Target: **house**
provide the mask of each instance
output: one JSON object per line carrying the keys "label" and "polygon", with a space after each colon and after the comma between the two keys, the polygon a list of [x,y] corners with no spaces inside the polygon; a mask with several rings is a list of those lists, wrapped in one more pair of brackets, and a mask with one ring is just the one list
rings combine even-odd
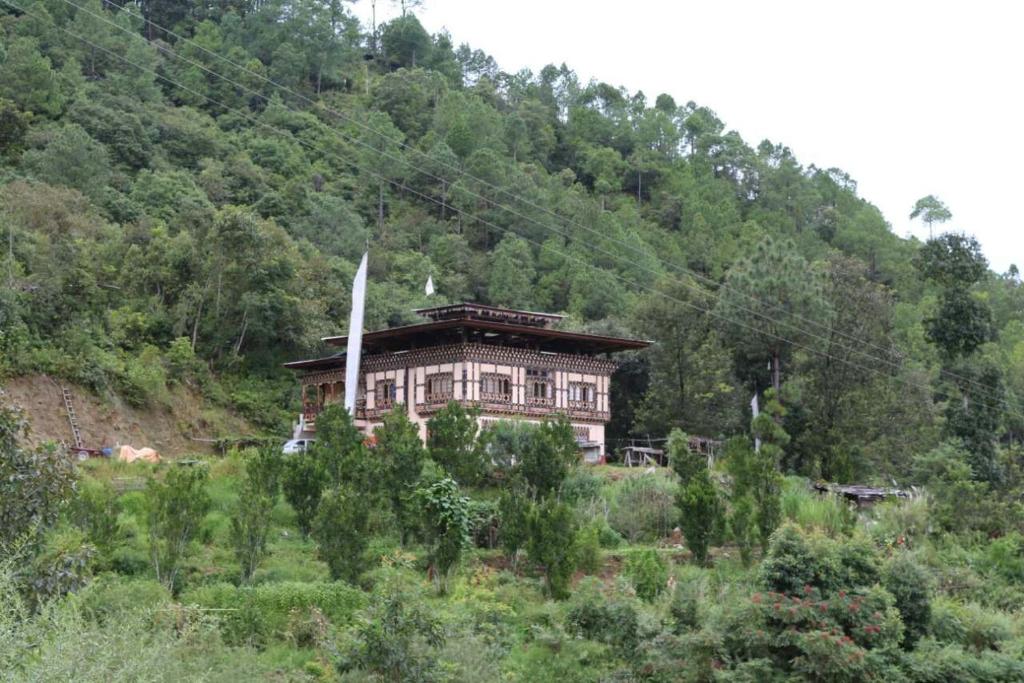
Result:
{"label": "house", "polygon": [[[362,339],[362,355],[354,423],[368,435],[397,404],[404,404],[411,420],[419,426],[421,438],[426,439],[426,424],[432,414],[453,400],[479,409],[481,427],[506,418],[538,421],[558,413],[568,416],[586,459],[598,460],[605,455],[605,425],[610,419],[611,376],[617,365],[610,355],[619,351],[646,348],[647,341],[557,330],[556,325],[563,316],[465,303],[416,310],[424,322],[365,333]],[[284,366],[298,372],[304,402],[294,438],[314,436],[316,415],[328,404],[344,402],[345,351],[328,357],[290,362]],[[324,338],[329,345],[346,348],[347,336]]]}

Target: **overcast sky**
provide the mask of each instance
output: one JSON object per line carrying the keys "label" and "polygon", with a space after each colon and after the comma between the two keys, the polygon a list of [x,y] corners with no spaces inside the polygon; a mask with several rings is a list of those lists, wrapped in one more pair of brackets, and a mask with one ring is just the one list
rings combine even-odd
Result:
{"label": "overcast sky", "polygon": [[[880,207],[896,234],[927,236],[927,229],[907,218],[916,199],[934,193],[948,205],[954,216],[947,227],[976,234],[994,268],[1002,273],[1012,262],[1024,268],[1024,213],[1016,210],[1024,167],[1024,6],[1018,2],[814,1],[619,2],[552,0],[428,0],[417,13],[428,32],[448,29],[456,45],[465,42],[492,55],[504,71],[538,70],[548,63],[566,63],[584,82],[592,78],[645,93],[652,104],[657,94],[667,91],[680,105],[691,100],[714,110],[730,129],[736,129],[752,147],[765,138],[790,146],[802,164],[842,168],[858,182],[859,194]],[[377,0],[378,22],[399,14],[398,3]],[[354,11],[369,26],[370,1],[358,0]]]}

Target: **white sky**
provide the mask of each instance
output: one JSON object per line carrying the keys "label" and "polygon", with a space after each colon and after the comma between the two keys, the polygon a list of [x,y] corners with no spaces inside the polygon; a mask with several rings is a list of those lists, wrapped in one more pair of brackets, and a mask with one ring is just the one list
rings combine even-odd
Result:
{"label": "white sky", "polygon": [[[431,34],[446,27],[456,45],[465,42],[492,55],[504,71],[539,70],[548,63],[566,63],[585,82],[592,78],[646,94],[651,105],[658,93],[667,92],[681,105],[690,100],[709,107],[753,147],[765,138],[788,145],[803,165],[842,168],[858,182],[859,194],[880,207],[896,234],[927,236],[927,228],[907,218],[916,199],[934,193],[950,207],[954,218],[945,226],[977,235],[994,269],[1003,273],[1011,262],[1024,268],[1024,214],[1013,209],[1024,177],[1024,3],[896,0],[847,3],[802,0],[693,2],[646,0],[625,3],[596,0],[428,0],[416,13]],[[377,0],[378,23],[399,14],[397,1]],[[357,0],[353,11],[369,26],[370,0]]]}

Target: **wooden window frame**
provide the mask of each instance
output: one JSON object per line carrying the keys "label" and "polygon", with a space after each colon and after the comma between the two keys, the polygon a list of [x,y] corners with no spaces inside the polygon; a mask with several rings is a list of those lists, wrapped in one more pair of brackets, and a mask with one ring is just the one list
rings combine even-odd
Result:
{"label": "wooden window frame", "polygon": [[454,399],[454,374],[451,372],[440,372],[436,373],[427,374],[424,381],[424,398],[426,403],[446,403]]}
{"label": "wooden window frame", "polygon": [[[502,373],[482,373],[480,377],[480,401],[488,403],[503,403],[507,404],[512,402],[513,388],[512,374]],[[494,383],[492,391],[487,389],[488,383]]]}
{"label": "wooden window frame", "polygon": [[[393,378],[384,378],[386,379],[377,380],[375,386],[375,409],[379,409],[384,410],[393,408],[397,400],[397,380]],[[387,389],[390,385],[390,390]]]}

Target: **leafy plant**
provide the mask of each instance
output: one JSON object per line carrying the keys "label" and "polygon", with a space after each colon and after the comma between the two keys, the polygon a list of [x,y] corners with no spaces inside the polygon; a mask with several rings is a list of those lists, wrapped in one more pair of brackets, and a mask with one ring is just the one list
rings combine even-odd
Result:
{"label": "leafy plant", "polygon": [[440,593],[447,592],[448,579],[452,571],[457,567],[463,552],[470,542],[470,500],[462,495],[456,482],[450,478],[445,478],[417,490],[415,494],[419,506],[423,514],[423,522],[429,549],[430,570]]}
{"label": "leafy plant", "polygon": [[265,447],[250,454],[245,463],[245,476],[239,496],[238,506],[231,520],[231,537],[237,559],[240,565],[242,583],[251,582],[256,570],[267,551],[267,541],[270,529],[272,513],[280,492],[281,455],[275,447]]}
{"label": "leafy plant", "polygon": [[476,436],[479,430],[478,417],[478,410],[465,408],[459,402],[451,401],[448,405],[436,412],[427,423],[427,448],[431,459],[443,467],[445,471],[461,485],[473,485],[479,482],[486,472],[486,462]]}
{"label": "leafy plant", "polygon": [[528,518],[528,555],[533,562],[543,567],[546,590],[551,597],[560,600],[568,596],[569,583],[576,564],[576,528],[574,514],[570,507],[550,497],[534,506]]}
{"label": "leafy plant", "polygon": [[327,491],[320,500],[318,511],[312,525],[311,535],[317,542],[319,555],[328,565],[332,578],[336,580],[342,579],[354,584],[366,567],[364,555],[368,540],[369,504],[366,497],[351,489],[339,486]]}
{"label": "leafy plant", "polygon": [[645,601],[651,602],[666,588],[668,577],[668,564],[653,548],[639,551],[635,551],[628,556],[625,567],[625,572],[638,596]]}
{"label": "leafy plant", "polygon": [[173,592],[177,592],[179,574],[182,563],[187,557],[190,545],[211,506],[211,500],[205,489],[209,470],[203,465],[171,467],[162,481],[155,478],[149,481],[146,489],[148,504],[148,524],[151,562],[157,579]]}

